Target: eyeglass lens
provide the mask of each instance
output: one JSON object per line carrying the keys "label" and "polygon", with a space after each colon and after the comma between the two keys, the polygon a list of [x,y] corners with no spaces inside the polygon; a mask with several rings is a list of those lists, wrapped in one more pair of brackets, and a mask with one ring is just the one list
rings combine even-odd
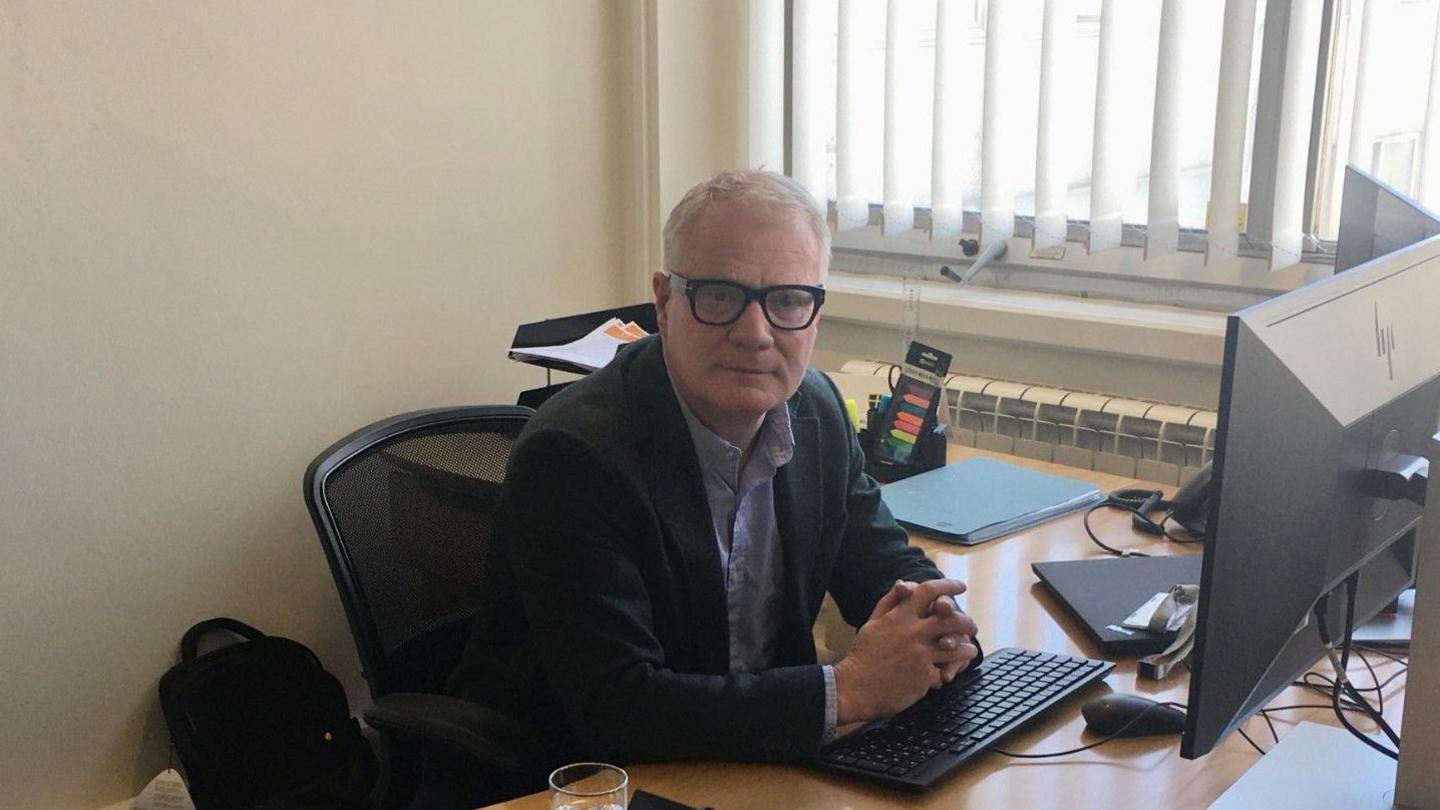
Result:
{"label": "eyeglass lens", "polygon": [[[693,302],[697,319],[706,324],[723,325],[737,320],[747,303],[747,296],[742,288],[728,284],[699,282],[694,285]],[[807,326],[812,319],[816,306],[816,300],[813,294],[801,289],[779,288],[768,291],[762,299],[763,308],[769,321],[779,328],[797,329]]]}

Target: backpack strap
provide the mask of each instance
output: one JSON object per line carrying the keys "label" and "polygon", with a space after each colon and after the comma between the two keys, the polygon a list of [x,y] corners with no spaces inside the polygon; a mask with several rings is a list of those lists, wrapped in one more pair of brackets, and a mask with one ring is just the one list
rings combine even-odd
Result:
{"label": "backpack strap", "polygon": [[224,617],[217,617],[198,622],[185,632],[181,642],[181,661],[188,661],[196,658],[199,639],[213,631],[224,630],[251,641],[266,637],[264,633],[240,621]]}

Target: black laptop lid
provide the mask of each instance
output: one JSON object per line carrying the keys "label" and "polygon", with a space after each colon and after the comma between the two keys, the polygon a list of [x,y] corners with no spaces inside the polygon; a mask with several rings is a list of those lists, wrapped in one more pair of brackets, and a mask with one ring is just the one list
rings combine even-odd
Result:
{"label": "black laptop lid", "polygon": [[1032,570],[1056,597],[1084,626],[1088,634],[1107,656],[1141,656],[1160,652],[1174,639],[1174,633],[1159,634],[1121,626],[1124,619],[1157,593],[1167,591],[1176,584],[1199,584],[1202,557],[1199,553],[1172,556],[1103,558],[1069,561],[1039,562],[1032,564]]}

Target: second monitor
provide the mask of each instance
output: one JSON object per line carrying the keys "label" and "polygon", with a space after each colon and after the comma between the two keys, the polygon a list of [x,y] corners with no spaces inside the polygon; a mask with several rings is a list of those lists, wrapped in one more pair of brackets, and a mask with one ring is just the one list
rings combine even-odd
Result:
{"label": "second monitor", "polygon": [[1322,624],[1337,644],[1347,628],[1346,609],[1354,588],[1351,624],[1359,624],[1375,614],[1413,580],[1430,457],[1435,457],[1440,415],[1440,287],[1440,238],[1432,238],[1235,314],[1228,321],[1210,524],[1213,535],[1205,552],[1188,720],[1181,754],[1190,759],[1204,754],[1325,655]]}

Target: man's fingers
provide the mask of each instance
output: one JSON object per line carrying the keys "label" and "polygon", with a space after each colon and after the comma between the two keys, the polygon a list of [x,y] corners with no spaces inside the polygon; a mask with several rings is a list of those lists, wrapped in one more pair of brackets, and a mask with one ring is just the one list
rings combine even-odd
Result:
{"label": "man's fingers", "polygon": [[933,640],[937,640],[941,637],[949,635],[974,636],[979,631],[973,618],[962,612],[943,616],[932,616],[923,620],[924,625],[923,631]]}
{"label": "man's fingers", "polygon": [[878,600],[871,614],[872,619],[881,616],[903,602],[915,591],[916,584],[898,579],[890,590]]}
{"label": "man's fingers", "polygon": [[967,645],[974,646],[972,637],[968,635],[958,634],[947,634],[936,639],[935,646],[941,651],[947,653],[956,651],[963,645]]}
{"label": "man's fingers", "polygon": [[966,584],[958,580],[941,578],[924,582],[914,586],[917,605],[920,611],[931,611],[934,603],[940,596],[953,597],[966,591]]}
{"label": "man's fingers", "polygon": [[932,662],[939,667],[954,662],[966,663],[978,656],[978,648],[967,639],[956,643],[953,649],[944,649],[937,646],[932,653]]}
{"label": "man's fingers", "polygon": [[968,636],[975,636],[978,632],[978,627],[974,619],[967,614],[962,613],[958,613],[953,616],[946,619],[946,625],[956,627],[961,634]]}

